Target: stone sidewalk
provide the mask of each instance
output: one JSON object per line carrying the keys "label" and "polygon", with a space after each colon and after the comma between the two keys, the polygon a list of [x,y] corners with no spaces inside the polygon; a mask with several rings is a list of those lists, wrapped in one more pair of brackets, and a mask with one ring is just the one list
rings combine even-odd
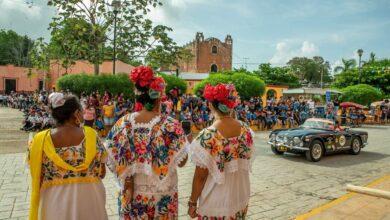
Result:
{"label": "stone sidewalk", "polygon": [[[341,219],[346,220],[367,219],[371,219],[390,220],[390,200],[388,199],[371,196],[355,193],[349,193],[337,199],[320,207],[316,208],[309,212],[298,217],[296,220],[322,220]],[[385,176],[367,185],[368,188],[378,189],[390,192],[390,174],[389,176]]]}

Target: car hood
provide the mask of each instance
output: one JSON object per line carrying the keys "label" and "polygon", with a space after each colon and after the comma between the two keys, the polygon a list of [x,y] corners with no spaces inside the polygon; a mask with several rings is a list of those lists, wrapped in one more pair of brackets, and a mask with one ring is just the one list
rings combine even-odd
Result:
{"label": "car hood", "polygon": [[281,130],[278,132],[275,133],[278,135],[292,137],[301,137],[307,135],[317,134],[327,132],[327,131],[319,129],[305,128],[295,128],[293,129]]}

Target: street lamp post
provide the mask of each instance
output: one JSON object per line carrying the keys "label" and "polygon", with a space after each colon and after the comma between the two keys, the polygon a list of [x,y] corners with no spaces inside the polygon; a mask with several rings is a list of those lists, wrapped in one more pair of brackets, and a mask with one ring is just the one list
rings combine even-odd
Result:
{"label": "street lamp post", "polygon": [[113,10],[114,16],[114,34],[113,51],[113,75],[115,75],[116,71],[116,36],[117,14],[119,13],[119,9],[121,4],[120,0],[113,0],[112,3]]}
{"label": "street lamp post", "polygon": [[320,84],[322,90],[323,87],[323,75],[324,69],[322,66],[321,71],[321,77],[320,82],[321,80]]}
{"label": "street lamp post", "polygon": [[361,74],[362,76],[361,67],[362,69],[361,64],[361,59],[363,52],[363,50],[362,49],[358,49],[357,54],[358,52],[359,60],[359,85],[361,82]]}

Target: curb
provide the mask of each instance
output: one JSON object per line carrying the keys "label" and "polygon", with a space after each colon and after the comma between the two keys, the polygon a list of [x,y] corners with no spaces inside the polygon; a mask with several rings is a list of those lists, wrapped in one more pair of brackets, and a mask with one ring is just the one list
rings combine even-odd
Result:
{"label": "curb", "polygon": [[[357,194],[358,193],[352,192],[350,192],[336,199],[318,207],[313,209],[310,211],[304,214],[300,215],[295,218],[295,220],[304,220],[315,215],[320,213],[336,205],[341,203],[341,202],[345,201],[350,198]],[[389,179],[390,181],[390,175],[386,175],[382,177],[381,177],[366,185],[366,187],[371,187],[376,185],[380,183]]]}

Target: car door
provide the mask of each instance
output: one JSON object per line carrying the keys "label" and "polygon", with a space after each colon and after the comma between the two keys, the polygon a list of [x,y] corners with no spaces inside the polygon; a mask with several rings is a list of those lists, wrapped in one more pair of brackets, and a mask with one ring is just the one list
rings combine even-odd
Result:
{"label": "car door", "polygon": [[351,136],[349,132],[344,130],[342,131],[334,131],[335,135],[335,142],[336,150],[342,150],[349,149],[350,147],[351,140]]}

